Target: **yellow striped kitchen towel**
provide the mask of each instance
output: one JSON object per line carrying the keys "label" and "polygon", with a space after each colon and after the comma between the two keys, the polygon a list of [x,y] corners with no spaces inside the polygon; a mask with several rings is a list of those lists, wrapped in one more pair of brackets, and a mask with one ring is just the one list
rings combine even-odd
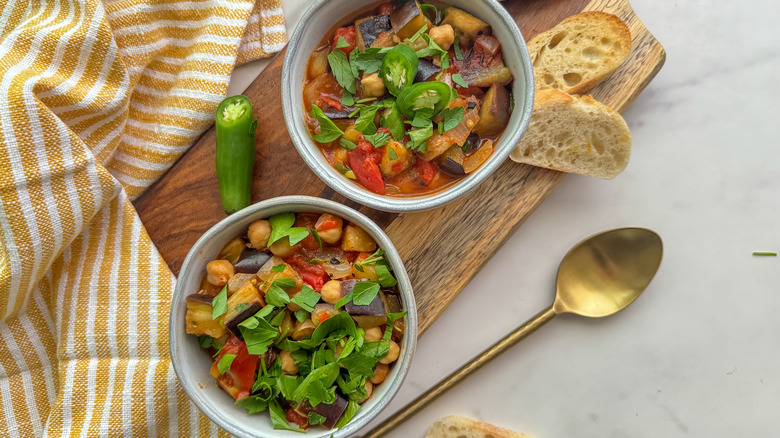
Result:
{"label": "yellow striped kitchen towel", "polygon": [[280,0],[5,0],[0,3],[0,311],[0,436],[225,436],[190,403],[176,381],[168,355],[167,327],[170,297],[175,280],[149,238],[131,202],[164,173],[212,123],[214,110],[224,97],[234,65],[278,52],[286,41]]}

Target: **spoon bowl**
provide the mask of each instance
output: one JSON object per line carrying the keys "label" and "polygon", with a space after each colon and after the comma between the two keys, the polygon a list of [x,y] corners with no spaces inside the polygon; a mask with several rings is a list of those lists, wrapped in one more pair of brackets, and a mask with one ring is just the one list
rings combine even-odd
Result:
{"label": "spoon bowl", "polygon": [[564,257],[559,267],[556,283],[556,295],[554,303],[533,317],[432,387],[366,434],[361,438],[376,438],[384,435],[405,420],[423,409],[447,391],[504,352],[562,313],[571,313],[587,317],[604,317],[622,310],[638,298],[647,287],[659,268],[663,251],[662,241],[655,232],[642,228],[621,228],[593,235],[574,246]]}
{"label": "spoon bowl", "polygon": [[621,228],[600,233],[587,238],[572,248],[563,259],[558,270],[555,301],[553,307],[556,314],[571,313],[588,317],[604,317],[618,312],[633,302],[647,287],[657,271],[662,258],[663,246],[660,237],[653,231],[642,228]]}

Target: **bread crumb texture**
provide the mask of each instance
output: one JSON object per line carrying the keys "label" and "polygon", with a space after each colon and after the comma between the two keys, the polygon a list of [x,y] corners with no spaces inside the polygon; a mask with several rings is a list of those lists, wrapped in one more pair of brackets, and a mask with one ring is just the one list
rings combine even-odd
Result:
{"label": "bread crumb texture", "polygon": [[569,17],[551,29],[535,36],[528,41],[528,48],[532,59],[535,76],[535,87],[540,90],[553,89],[573,94],[584,94],[597,85],[622,64],[631,50],[631,35],[628,26],[615,15],[598,11],[588,11]]}
{"label": "bread crumb texture", "polygon": [[605,179],[612,179],[626,168],[631,154],[631,134],[624,120],[616,111],[588,96],[574,96],[555,90],[541,90],[536,93],[532,117],[528,128],[520,143],[510,156],[513,161],[570,173],[575,173]]}
{"label": "bread crumb texture", "polygon": [[435,422],[429,429],[425,438],[533,438],[528,435],[499,427],[491,424],[460,416],[449,416]]}

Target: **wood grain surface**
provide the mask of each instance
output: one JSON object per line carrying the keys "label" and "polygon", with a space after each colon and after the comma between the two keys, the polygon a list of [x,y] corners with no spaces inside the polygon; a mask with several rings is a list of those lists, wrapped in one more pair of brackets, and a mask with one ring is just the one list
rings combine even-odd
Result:
{"label": "wood grain surface", "polygon": [[[505,241],[555,188],[565,175],[555,171],[516,164],[508,160],[492,175],[466,196],[437,210],[407,214],[384,213],[361,206],[336,193],[319,180],[299,156],[288,135],[282,115],[280,86],[284,50],[273,60],[244,93],[252,100],[259,124],[253,202],[277,196],[298,194],[332,199],[359,210],[383,227],[399,251],[411,278],[418,306],[420,334],[425,331]],[[215,135],[213,127],[191,148],[161,180],[136,202],[136,208],[149,234],[175,275],[190,248],[202,233],[225,216],[221,208],[215,174]],[[632,50],[626,62],[590,94],[619,111],[625,110],[661,68],[665,59],[664,50],[637,18],[627,0],[509,0],[502,3],[516,20],[526,39],[553,26],[565,18],[584,10],[600,10],[616,14],[629,25],[633,39]]]}

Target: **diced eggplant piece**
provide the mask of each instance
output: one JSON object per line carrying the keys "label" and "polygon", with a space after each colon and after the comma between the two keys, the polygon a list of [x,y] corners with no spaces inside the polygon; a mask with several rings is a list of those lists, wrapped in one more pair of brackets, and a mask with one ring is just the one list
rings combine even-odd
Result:
{"label": "diced eggplant piece", "polygon": [[430,29],[432,24],[422,11],[417,1],[413,0],[407,2],[393,12],[390,16],[392,27],[398,37],[402,39],[409,38],[414,35],[417,31],[425,25]]}
{"label": "diced eggplant piece", "polygon": [[309,318],[302,322],[296,322],[295,327],[293,331],[292,336],[294,340],[301,340],[310,337],[314,331],[316,327],[312,320]]}
{"label": "diced eggplant piece", "polygon": [[241,288],[230,297],[227,302],[227,311],[224,316],[225,327],[239,339],[243,339],[238,324],[244,321],[262,308],[265,304],[256,287],[253,281],[250,280],[244,283]]}
{"label": "diced eggplant piece", "polygon": [[376,250],[377,246],[373,238],[361,228],[353,224],[349,224],[344,227],[342,243],[342,249],[345,251],[351,251],[372,252]]}
{"label": "diced eggplant piece", "polygon": [[330,404],[320,403],[316,407],[312,407],[308,400],[305,400],[298,405],[295,409],[298,413],[306,417],[309,412],[314,412],[326,418],[322,425],[324,427],[329,429],[334,427],[343,414],[347,407],[348,401],[336,392],[334,403]]}
{"label": "diced eggplant piece", "polygon": [[510,70],[505,66],[484,67],[479,67],[471,68],[466,70],[462,70],[460,74],[463,80],[471,87],[489,87],[495,84],[505,85],[512,81],[512,75]]}
{"label": "diced eggplant piece", "polygon": [[[414,163],[415,157],[412,151],[399,142],[394,141],[390,141],[384,150],[380,164],[380,168],[381,172],[384,177],[393,177],[409,167]],[[391,150],[395,158],[391,158]]]}
{"label": "diced eggplant piece", "polygon": [[329,106],[325,106],[323,110],[324,113],[328,118],[333,119],[341,120],[342,119],[349,119],[349,115],[353,113],[357,108],[353,106],[343,106],[341,112]]}
{"label": "diced eggplant piece", "polygon": [[231,264],[235,264],[239,259],[243,251],[247,248],[246,243],[241,237],[236,237],[227,243],[221,250],[217,257],[219,259],[228,260]]}
{"label": "diced eggplant piece", "polygon": [[255,275],[247,273],[239,273],[232,276],[228,282],[228,291],[227,289],[228,296],[230,296],[240,289],[246,281],[253,279]]}
{"label": "diced eggplant piece", "polygon": [[424,58],[418,60],[418,68],[417,73],[415,78],[415,82],[423,82],[427,81],[441,71],[441,67],[436,65],[432,62]]}
{"label": "diced eggplant piece", "polygon": [[460,43],[468,47],[476,37],[481,34],[491,34],[491,28],[487,23],[460,9],[452,7],[446,7],[442,13],[442,25],[448,24],[452,26],[455,31],[456,36],[460,37]]}
{"label": "diced eggplant piece", "polygon": [[387,313],[385,306],[379,295],[378,294],[370,304],[361,306],[360,305],[356,305],[351,301],[345,305],[345,309],[349,315],[351,315],[355,321],[360,327],[365,329],[378,326],[387,323]]}
{"label": "diced eggplant piece", "polygon": [[376,16],[372,16],[357,20],[355,24],[357,36],[357,45],[360,51],[364,51],[368,47],[378,38],[381,33],[389,31],[392,27],[389,15],[380,15]]}
{"label": "diced eggplant piece", "polygon": [[464,142],[465,148],[465,153],[468,154],[472,153],[479,149],[481,143],[481,139],[479,135],[475,134],[470,134],[465,143]]}
{"label": "diced eggplant piece", "polygon": [[386,301],[386,306],[388,313],[395,313],[402,312],[403,308],[402,303],[398,295],[394,293],[396,291],[392,291],[385,293]]}
{"label": "diced eggplant piece", "polygon": [[186,325],[186,333],[196,335],[208,335],[217,338],[223,336],[226,332],[225,328],[220,325],[218,320],[212,320],[213,309],[212,304],[213,297],[207,295],[197,294],[193,294],[186,297],[187,312],[185,317]]}
{"label": "diced eggplant piece", "polygon": [[242,253],[238,261],[234,265],[235,272],[240,273],[256,274],[265,263],[271,258],[271,254],[265,251],[261,251],[251,248],[247,248]]}
{"label": "diced eggplant piece", "polygon": [[508,123],[510,115],[510,110],[509,93],[503,85],[493,84],[485,95],[479,110],[479,121],[472,131],[484,137],[496,135],[502,132]]}
{"label": "diced eggplant piece", "polygon": [[465,159],[465,155],[460,145],[454,145],[438,158],[438,164],[441,171],[453,176],[462,176],[467,175],[463,169],[463,160]]}

